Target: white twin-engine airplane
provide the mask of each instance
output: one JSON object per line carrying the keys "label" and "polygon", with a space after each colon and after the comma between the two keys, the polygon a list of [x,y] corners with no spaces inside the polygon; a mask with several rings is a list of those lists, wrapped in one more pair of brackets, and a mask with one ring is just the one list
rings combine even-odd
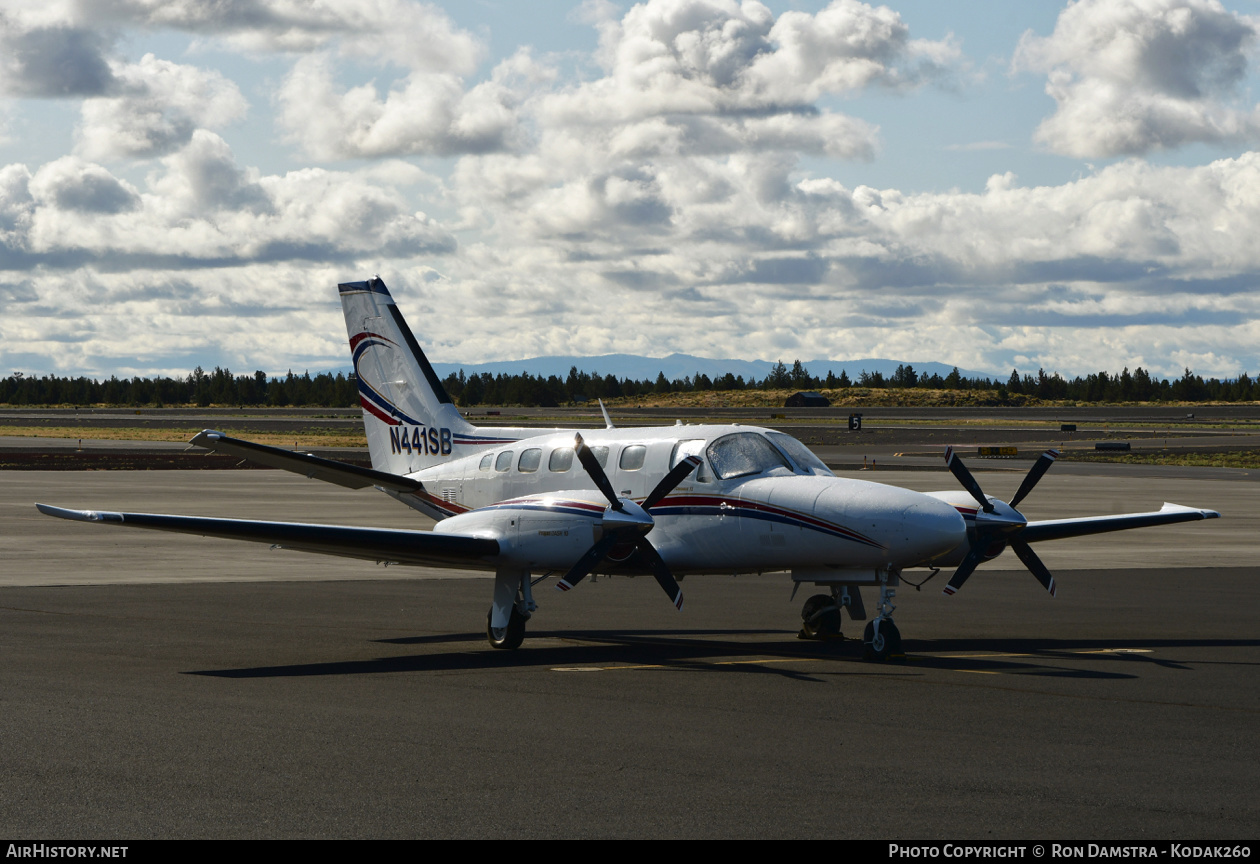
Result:
{"label": "white twin-engine airplane", "polygon": [[1015,509],[1058,456],[1052,449],[1035,462],[1010,504],[986,495],[954,452],[945,451],[949,468],[966,489],[927,494],[834,475],[805,445],[781,431],[735,424],[618,428],[574,431],[474,426],[458,413],[380,278],[339,285],[373,467],[369,469],[232,438],[208,429],[191,440],[198,445],[350,488],[374,487],[439,521],[432,531],[400,530],[146,514],[69,510],[38,504],[40,512],[61,518],[262,542],[283,548],[393,563],[494,571],[496,580],[486,630],[491,645],[509,650],[522,644],[526,622],[536,609],[532,588],[550,575],[563,574],[556,587],[567,592],[592,573],[652,575],[678,610],[684,601],[675,575],[789,572],[796,587],[810,582],[827,590],[804,603],[802,637],[838,637],[842,610],[859,622],[868,618],[860,587],[877,589],[876,616],[865,626],[864,657],[877,661],[901,655],[900,636],[892,619],[894,592],[905,569],[956,567],[944,593],[956,592],[981,562],[994,558],[1008,546],[1053,596],[1055,581],[1029,544],[1041,541],[1216,517],[1216,512],[1166,504],[1156,512],[1029,522]]}

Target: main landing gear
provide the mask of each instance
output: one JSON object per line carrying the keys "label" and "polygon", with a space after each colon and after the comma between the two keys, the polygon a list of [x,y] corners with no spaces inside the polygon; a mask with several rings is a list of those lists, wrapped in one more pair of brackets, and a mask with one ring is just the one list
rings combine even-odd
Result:
{"label": "main landing gear", "polygon": [[525,634],[525,624],[528,619],[513,605],[507,626],[497,628],[493,626],[493,608],[487,613],[487,638],[491,646],[497,649],[509,650],[518,648],[522,644]]}
{"label": "main landing gear", "polygon": [[842,639],[840,607],[833,596],[825,594],[816,594],[807,599],[802,609],[801,615],[803,623],[798,638],[814,640]]}
{"label": "main landing gear", "polygon": [[526,622],[537,608],[532,595],[530,575],[528,571],[503,570],[496,573],[494,600],[487,616],[487,638],[490,645],[497,649],[512,650],[520,647],[524,639]]}

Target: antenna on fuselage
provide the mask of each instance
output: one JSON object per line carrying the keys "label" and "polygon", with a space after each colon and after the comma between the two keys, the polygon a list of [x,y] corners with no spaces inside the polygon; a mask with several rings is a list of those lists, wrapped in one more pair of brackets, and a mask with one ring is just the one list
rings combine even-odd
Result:
{"label": "antenna on fuselage", "polygon": [[604,404],[601,399],[597,399],[600,408],[606,425],[606,429],[614,429],[615,427]]}

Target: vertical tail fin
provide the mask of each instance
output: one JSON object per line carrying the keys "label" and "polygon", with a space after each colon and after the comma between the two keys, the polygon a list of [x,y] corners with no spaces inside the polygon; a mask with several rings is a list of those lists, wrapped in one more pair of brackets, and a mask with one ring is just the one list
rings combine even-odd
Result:
{"label": "vertical tail fin", "polygon": [[381,279],[377,277],[365,281],[338,284],[344,313],[373,468],[395,474],[406,474],[457,458],[456,441],[475,433],[477,429],[464,420],[434,371]]}

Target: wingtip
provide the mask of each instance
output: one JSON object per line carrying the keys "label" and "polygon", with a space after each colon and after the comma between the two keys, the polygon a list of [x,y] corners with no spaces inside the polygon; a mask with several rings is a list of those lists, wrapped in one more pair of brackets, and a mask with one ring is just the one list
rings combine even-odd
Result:
{"label": "wingtip", "polygon": [[1161,508],[1160,512],[1172,512],[1195,513],[1199,514],[1201,519],[1206,519],[1221,518],[1221,514],[1217,511],[1191,507],[1180,505],[1170,502],[1164,502]]}
{"label": "wingtip", "polygon": [[72,521],[95,522],[109,521],[108,517],[117,516],[117,521],[121,521],[121,515],[87,510],[76,510],[38,503],[34,504],[38,511],[46,515]]}

